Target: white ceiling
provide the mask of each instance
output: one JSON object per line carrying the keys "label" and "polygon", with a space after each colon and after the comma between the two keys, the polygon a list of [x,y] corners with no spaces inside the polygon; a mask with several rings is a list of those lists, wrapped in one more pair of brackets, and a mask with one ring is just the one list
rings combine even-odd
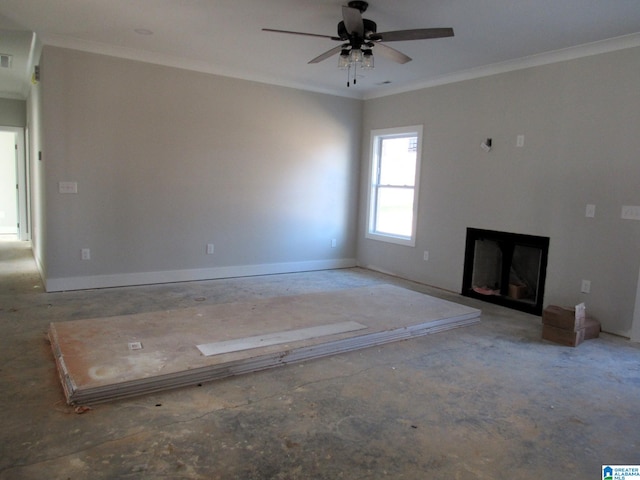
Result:
{"label": "white ceiling", "polygon": [[[336,56],[318,64],[307,64],[309,60],[340,43],[327,39],[262,32],[263,27],[335,36],[344,0],[2,0],[0,7],[0,53],[14,54],[14,72],[0,70],[0,96],[24,98],[31,71],[26,58],[32,50],[32,31],[42,43],[102,53],[229,76],[358,98],[368,98],[453,80],[620,48],[640,45],[640,0],[370,0],[365,17],[377,22],[379,32],[417,28],[452,27],[456,37],[395,43],[388,44],[412,57],[413,61],[403,65],[393,63],[374,52],[375,69],[358,78],[357,86],[346,87],[346,71],[338,70]],[[136,33],[136,28],[152,31],[149,36]]]}

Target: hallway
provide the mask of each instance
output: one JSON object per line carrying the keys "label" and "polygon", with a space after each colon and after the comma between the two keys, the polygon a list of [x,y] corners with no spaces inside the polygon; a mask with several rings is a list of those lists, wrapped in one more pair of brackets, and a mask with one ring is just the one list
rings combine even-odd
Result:
{"label": "hallway", "polygon": [[[359,268],[304,273],[60,293],[45,293],[27,242],[1,241],[0,246],[0,378],[2,416],[0,432],[0,479],[232,479],[245,480],[352,479],[534,479],[549,478],[584,479],[601,478],[601,464],[640,464],[640,346],[606,333],[575,348],[563,347],[541,340],[541,318]],[[479,325],[186,388],[93,406],[81,415],[66,405],[45,333],[50,322],[165,310],[350,288],[388,283],[482,309],[483,315]]]}

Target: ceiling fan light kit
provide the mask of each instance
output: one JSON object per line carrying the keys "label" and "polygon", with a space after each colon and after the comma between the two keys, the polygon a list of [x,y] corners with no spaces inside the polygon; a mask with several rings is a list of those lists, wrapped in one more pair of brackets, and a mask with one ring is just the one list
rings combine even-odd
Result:
{"label": "ceiling fan light kit", "polygon": [[362,69],[373,69],[374,67],[374,60],[373,53],[371,49],[367,49],[363,51]]}
{"label": "ceiling fan light kit", "polygon": [[328,51],[312,59],[309,63],[318,63],[334,55],[339,53],[338,68],[347,70],[347,86],[350,86],[350,72],[353,67],[353,84],[356,84],[356,71],[358,67],[365,70],[374,69],[373,49],[375,48],[384,57],[397,63],[403,64],[408,62],[412,59],[401,52],[386,45],[381,42],[418,40],[449,37],[454,35],[452,28],[426,28],[377,33],[377,23],[370,20],[362,18],[362,14],[368,9],[368,2],[359,0],[353,0],[341,8],[343,20],[337,24],[337,36],[332,36],[309,33],[263,28],[262,31],[318,37],[343,42],[343,44]]}

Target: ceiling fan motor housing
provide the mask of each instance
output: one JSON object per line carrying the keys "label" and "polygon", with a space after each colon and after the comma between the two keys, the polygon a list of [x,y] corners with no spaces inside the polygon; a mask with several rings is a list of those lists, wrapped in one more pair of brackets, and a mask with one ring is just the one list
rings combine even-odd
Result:
{"label": "ceiling fan motor housing", "polygon": [[360,13],[363,13],[367,10],[368,6],[368,2],[360,0],[353,0],[348,2],[348,7],[353,8],[354,8],[360,11]]}
{"label": "ceiling fan motor housing", "polygon": [[[347,30],[343,20],[338,23],[337,29],[338,37],[342,40],[346,41],[351,39],[352,37]],[[377,24],[373,21],[366,19],[362,19],[363,21],[365,35],[365,38],[368,38],[367,34],[376,33],[377,29]]]}

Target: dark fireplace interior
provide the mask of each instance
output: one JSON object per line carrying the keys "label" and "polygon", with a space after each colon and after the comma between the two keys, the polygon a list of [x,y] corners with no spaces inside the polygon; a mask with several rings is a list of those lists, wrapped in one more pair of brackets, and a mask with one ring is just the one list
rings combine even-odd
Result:
{"label": "dark fireplace interior", "polygon": [[464,295],[537,315],[542,315],[544,290],[549,244],[549,238],[529,235],[471,228],[467,228],[462,294]]}

